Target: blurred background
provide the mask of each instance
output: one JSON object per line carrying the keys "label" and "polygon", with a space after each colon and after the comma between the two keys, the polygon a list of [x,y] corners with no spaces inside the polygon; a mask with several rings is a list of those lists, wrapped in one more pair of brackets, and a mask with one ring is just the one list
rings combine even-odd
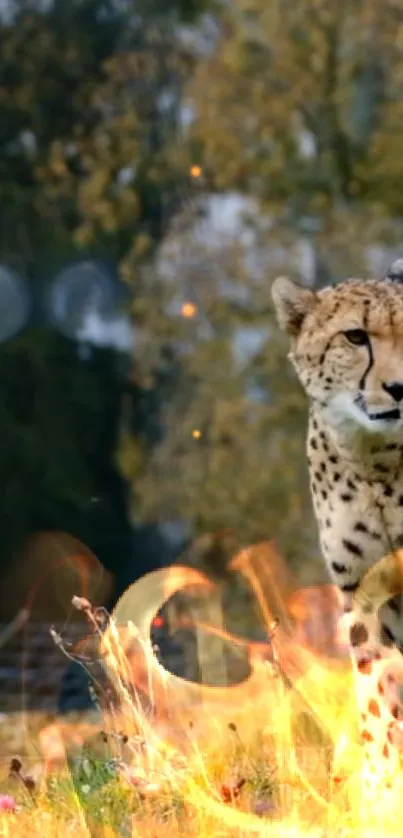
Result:
{"label": "blurred background", "polygon": [[[181,559],[223,576],[228,558],[240,548],[271,537],[302,585],[324,580],[309,497],[304,448],[306,402],[286,359],[287,343],[276,327],[270,299],[270,282],[283,271],[309,286],[320,287],[351,275],[379,275],[403,250],[403,0],[236,0],[0,0],[0,20],[0,619],[5,625],[26,605],[34,622],[67,619],[71,593],[89,592],[95,601],[111,606],[128,585],[148,571]],[[0,668],[6,691],[10,692],[11,656]]]}

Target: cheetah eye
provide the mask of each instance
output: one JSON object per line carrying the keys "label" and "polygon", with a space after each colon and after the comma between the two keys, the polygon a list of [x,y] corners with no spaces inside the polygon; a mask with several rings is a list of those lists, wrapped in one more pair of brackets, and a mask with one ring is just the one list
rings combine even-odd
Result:
{"label": "cheetah eye", "polygon": [[358,346],[368,345],[368,335],[364,330],[360,329],[352,329],[344,332],[343,334],[351,344]]}

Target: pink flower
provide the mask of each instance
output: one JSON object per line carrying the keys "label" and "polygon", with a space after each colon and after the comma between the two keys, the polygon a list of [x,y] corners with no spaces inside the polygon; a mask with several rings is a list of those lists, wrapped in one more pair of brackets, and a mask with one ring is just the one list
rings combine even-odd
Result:
{"label": "pink flower", "polygon": [[11,812],[15,812],[17,808],[16,800],[10,795],[4,794],[0,794],[0,812],[4,812],[6,811]]}

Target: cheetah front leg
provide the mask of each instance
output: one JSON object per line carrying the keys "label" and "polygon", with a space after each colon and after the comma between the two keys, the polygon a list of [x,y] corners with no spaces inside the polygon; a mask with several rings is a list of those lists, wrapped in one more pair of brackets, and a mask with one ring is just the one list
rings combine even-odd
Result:
{"label": "cheetah front leg", "polygon": [[347,605],[347,612],[344,619],[347,624],[361,719],[361,733],[365,755],[365,781],[367,788],[371,789],[382,779],[386,785],[391,784],[399,769],[403,740],[397,684],[399,680],[403,682],[403,659],[392,638],[387,634],[385,639],[385,628],[381,623],[381,610],[390,599],[401,592],[403,576],[403,550],[383,558],[367,572],[360,586]]}

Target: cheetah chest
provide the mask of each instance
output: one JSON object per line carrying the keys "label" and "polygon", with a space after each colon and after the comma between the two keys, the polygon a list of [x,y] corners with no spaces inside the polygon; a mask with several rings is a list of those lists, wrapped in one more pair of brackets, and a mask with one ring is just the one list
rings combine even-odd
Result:
{"label": "cheetah chest", "polygon": [[331,468],[332,464],[322,460],[322,467],[311,467],[311,488],[315,515],[318,523],[321,548],[329,571],[334,582],[345,592],[355,590],[367,569],[390,550],[403,545],[403,475],[392,485],[386,482],[366,481],[346,468],[339,471]]}

